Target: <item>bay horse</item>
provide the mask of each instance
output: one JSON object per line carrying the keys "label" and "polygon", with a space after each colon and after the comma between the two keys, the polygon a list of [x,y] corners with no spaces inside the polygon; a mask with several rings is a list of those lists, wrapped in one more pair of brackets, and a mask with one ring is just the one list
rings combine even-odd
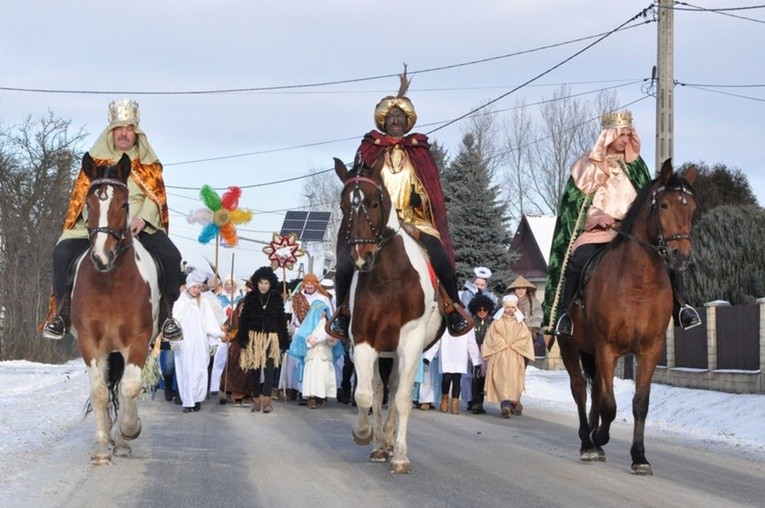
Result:
{"label": "bay horse", "polygon": [[[671,160],[666,160],[663,165],[659,176],[644,187],[633,202],[618,231],[618,235],[604,250],[600,261],[585,287],[582,305],[572,305],[574,336],[559,338],[561,357],[570,377],[571,391],[577,406],[579,419],[580,457],[582,461],[605,461],[604,445],[608,443],[610,426],[616,416],[613,380],[617,359],[628,354],[635,354],[637,361],[633,402],[634,429],[631,451],[632,473],[639,475],[652,475],[652,469],[645,456],[644,433],[653,373],[663,353],[665,342],[665,335],[673,310],[673,290],[668,270],[682,271],[686,268],[692,251],[690,229],[696,202],[691,185],[696,175],[696,167],[690,167],[683,175],[673,174]],[[591,388],[591,406],[588,419],[586,409],[588,381]]]}
{"label": "bay horse", "polygon": [[[343,162],[335,158],[335,170],[342,183],[341,204],[348,243],[355,268],[350,291],[351,322],[349,328],[357,385],[354,397],[358,408],[358,419],[352,433],[356,444],[365,445],[376,439],[370,459],[375,462],[391,461],[392,473],[409,473],[411,468],[407,453],[407,428],[412,406],[412,389],[416,368],[426,346],[433,342],[444,326],[439,309],[434,281],[425,250],[402,227],[380,175],[384,159],[378,158],[371,169],[359,163],[349,172]],[[393,356],[394,364],[389,383],[391,399],[384,429],[382,425],[383,384],[378,367],[379,356]],[[370,407],[373,411],[374,428],[370,427],[368,418]]]}
{"label": "bay horse", "polygon": [[[147,358],[151,338],[156,336],[159,298],[157,267],[151,255],[133,236],[129,224],[129,201],[128,180],[131,169],[131,160],[125,153],[116,165],[97,166],[87,152],[82,160],[82,170],[90,181],[85,202],[90,246],[78,261],[72,293],[71,314],[72,332],[77,341],[90,378],[90,399],[96,422],[94,447],[91,457],[92,465],[101,465],[110,463],[110,445],[115,456],[125,457],[132,453],[127,441],[138,437],[141,431],[141,422],[137,410],[137,398],[141,389],[141,372]],[[115,417],[114,423],[108,407],[110,403]],[[118,423],[112,435],[112,425]]]}

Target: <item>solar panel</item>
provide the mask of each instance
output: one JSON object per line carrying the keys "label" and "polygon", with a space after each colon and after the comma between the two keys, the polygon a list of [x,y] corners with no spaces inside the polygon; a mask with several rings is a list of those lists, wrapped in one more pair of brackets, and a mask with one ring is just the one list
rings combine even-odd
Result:
{"label": "solar panel", "polygon": [[331,214],[330,212],[287,211],[280,233],[282,237],[294,233],[295,233],[300,241],[322,241],[324,237]]}

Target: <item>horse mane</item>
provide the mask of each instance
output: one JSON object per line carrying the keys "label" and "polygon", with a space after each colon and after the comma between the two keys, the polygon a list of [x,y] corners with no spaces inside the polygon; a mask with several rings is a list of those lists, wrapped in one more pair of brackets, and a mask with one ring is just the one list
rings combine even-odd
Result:
{"label": "horse mane", "polygon": [[[640,190],[637,196],[630,206],[619,228],[619,232],[624,234],[617,235],[610,245],[615,247],[627,239],[626,234],[631,234],[635,226],[639,219],[640,212],[644,206],[649,206],[648,217],[652,216],[655,212],[654,207],[650,207],[649,201],[653,198],[653,193],[661,177],[661,175],[651,181]],[[672,189],[682,189],[688,192],[695,198],[695,192],[692,186],[681,176],[675,171],[664,185],[665,188]]]}

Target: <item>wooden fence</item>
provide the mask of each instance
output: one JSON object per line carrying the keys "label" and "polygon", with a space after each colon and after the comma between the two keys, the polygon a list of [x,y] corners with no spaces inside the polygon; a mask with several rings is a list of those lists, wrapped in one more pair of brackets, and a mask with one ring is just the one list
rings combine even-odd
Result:
{"label": "wooden fence", "polygon": [[[702,317],[702,325],[687,331],[671,326],[667,329],[665,351],[653,377],[653,382],[675,386],[738,393],[765,393],[765,298],[760,298],[757,303],[745,305],[731,305],[726,302],[711,302],[697,309]],[[563,368],[556,344],[545,359],[539,359],[534,363],[542,368],[555,369]],[[617,368],[617,377],[632,378],[633,368],[633,358],[629,356],[621,359]]]}

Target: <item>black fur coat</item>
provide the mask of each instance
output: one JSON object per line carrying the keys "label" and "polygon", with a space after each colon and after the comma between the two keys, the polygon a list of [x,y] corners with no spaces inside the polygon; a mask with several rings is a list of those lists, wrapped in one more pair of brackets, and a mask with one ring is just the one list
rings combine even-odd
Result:
{"label": "black fur coat", "polygon": [[236,339],[240,346],[246,347],[249,342],[249,332],[278,333],[280,350],[288,350],[290,342],[287,327],[287,319],[281,294],[273,289],[264,295],[256,290],[248,293],[243,300],[243,304],[240,317],[238,333]]}

